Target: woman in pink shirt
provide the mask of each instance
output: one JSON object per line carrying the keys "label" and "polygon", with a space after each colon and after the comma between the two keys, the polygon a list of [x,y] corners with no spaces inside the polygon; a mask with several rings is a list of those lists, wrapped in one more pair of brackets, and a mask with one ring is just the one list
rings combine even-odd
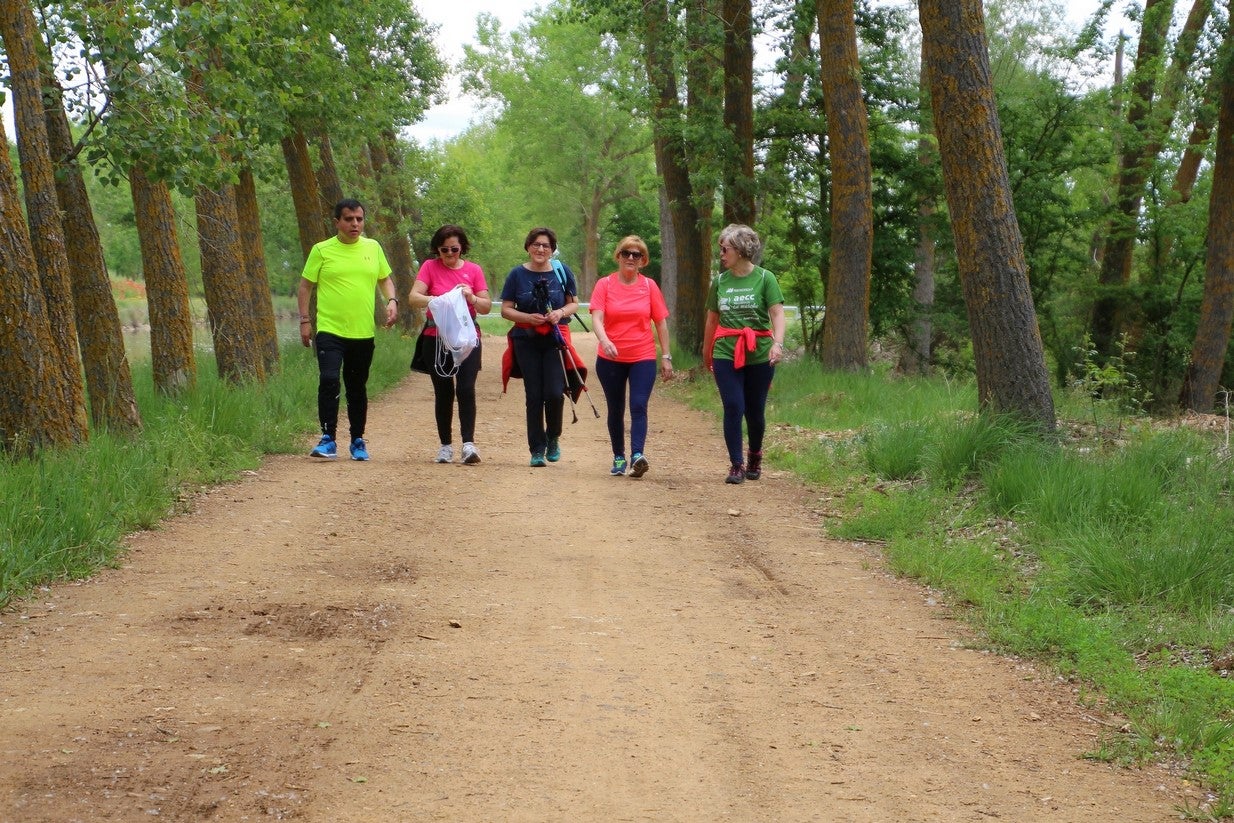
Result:
{"label": "woman in pink shirt", "polygon": [[[614,256],[620,269],[597,282],[590,299],[590,311],[598,343],[596,373],[605,394],[608,409],[607,422],[614,458],[610,473],[614,476],[628,475],[638,479],[650,468],[644,452],[648,423],[647,409],[657,372],[657,339],[660,351],[660,371],[665,380],[673,375],[667,320],[669,313],[658,284],[641,273],[640,268],[649,262],[647,245],[640,237],[632,235],[624,238],[617,244]],[[631,459],[627,465],[625,446],[625,416],[627,389],[629,395]]]}
{"label": "woman in pink shirt", "polygon": [[[432,236],[431,247],[438,257],[425,260],[420,268],[409,298],[413,306],[427,308],[431,298],[445,294],[457,287],[461,288],[473,320],[477,314],[488,314],[492,303],[484,275],[480,266],[461,257],[469,252],[469,242],[464,230],[456,225],[447,224],[440,227]],[[435,414],[440,443],[435,463],[449,463],[453,461],[452,421],[454,404],[457,397],[462,445],[461,457],[464,464],[472,465],[480,463],[481,459],[474,443],[476,412],[476,381],[481,365],[481,344],[458,365],[456,373],[447,378],[435,373],[430,374],[435,394]],[[432,336],[436,334],[430,313],[424,334]]]}

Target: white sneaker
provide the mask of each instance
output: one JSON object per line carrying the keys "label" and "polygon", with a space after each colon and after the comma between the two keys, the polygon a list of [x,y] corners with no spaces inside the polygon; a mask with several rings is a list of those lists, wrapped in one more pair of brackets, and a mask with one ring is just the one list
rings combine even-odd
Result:
{"label": "white sneaker", "polygon": [[453,459],[453,449],[451,444],[442,444],[435,459],[435,463],[451,463]]}
{"label": "white sneaker", "polygon": [[462,460],[464,464],[473,465],[480,463],[481,459],[473,442],[465,442],[462,447]]}

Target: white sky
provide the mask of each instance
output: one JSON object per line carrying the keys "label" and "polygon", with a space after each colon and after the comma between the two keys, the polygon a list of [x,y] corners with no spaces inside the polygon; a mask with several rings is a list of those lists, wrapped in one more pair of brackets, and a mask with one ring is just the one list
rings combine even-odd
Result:
{"label": "white sky", "polygon": [[[494,14],[499,20],[503,31],[511,31],[522,23],[526,13],[540,7],[543,0],[503,0],[496,2],[477,0],[415,0],[415,5],[427,22],[440,25],[436,43],[442,56],[454,67],[463,56],[463,45],[474,42],[476,16],[482,12]],[[478,110],[478,100],[461,95],[457,76],[451,76],[448,85],[450,102],[429,109],[424,120],[403,132],[425,145],[434,140],[447,140],[465,130]],[[1101,0],[1062,0],[1070,20],[1077,26],[1099,6]],[[1119,11],[1130,2],[1140,6],[1144,0],[1116,0],[1110,16],[1113,21],[1123,19]],[[902,3],[906,0],[882,0],[886,2]]]}
{"label": "white sky", "polygon": [[[426,21],[439,26],[436,42],[441,55],[455,68],[463,55],[463,45],[474,41],[476,16],[484,11],[497,17],[504,32],[519,27],[528,12],[540,7],[545,0],[501,0],[497,2],[478,0],[414,0],[416,7]],[[448,80],[449,101],[428,111],[424,120],[404,132],[425,144],[433,140],[446,140],[462,132],[470,123],[478,108],[478,101],[460,94],[457,76],[453,76]],[[1098,7],[1100,0],[1062,0],[1072,21],[1077,25]],[[10,140],[14,136],[10,95],[6,95],[0,114],[3,118]],[[1116,0],[1111,17],[1122,20],[1121,10],[1129,3],[1140,6],[1143,0]],[[884,2],[910,2],[910,0],[880,0]]]}
{"label": "white sky", "polygon": [[[484,2],[480,0],[416,0],[414,5],[427,22],[439,25],[436,44],[441,55],[454,69],[463,56],[463,46],[474,42],[477,15],[484,12],[496,15],[503,31],[511,31],[522,23],[526,13],[540,7],[540,0],[501,0],[497,2]],[[404,132],[425,144],[435,139],[446,140],[464,131],[469,124],[477,108],[477,100],[461,95],[457,76],[451,76],[448,82],[450,101],[429,110],[424,120]]]}

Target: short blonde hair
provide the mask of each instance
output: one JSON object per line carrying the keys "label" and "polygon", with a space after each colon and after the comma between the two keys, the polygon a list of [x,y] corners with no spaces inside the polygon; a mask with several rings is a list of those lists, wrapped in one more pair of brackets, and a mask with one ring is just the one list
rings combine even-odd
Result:
{"label": "short blonde hair", "polygon": [[615,261],[620,262],[622,251],[634,247],[641,252],[643,264],[649,263],[649,256],[648,247],[641,237],[634,235],[628,235],[620,240],[616,245],[613,255]]}

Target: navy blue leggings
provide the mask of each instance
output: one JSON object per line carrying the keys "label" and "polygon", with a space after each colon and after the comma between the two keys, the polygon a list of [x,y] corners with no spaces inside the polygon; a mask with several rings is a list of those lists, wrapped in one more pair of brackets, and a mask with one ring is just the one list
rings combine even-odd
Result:
{"label": "navy blue leggings", "polygon": [[531,453],[545,453],[548,440],[560,438],[563,422],[565,382],[562,354],[550,335],[536,335],[512,338],[515,356],[522,374],[526,398],[526,420],[528,445]]}
{"label": "navy blue leggings", "polygon": [[631,455],[643,453],[648,426],[648,402],[654,386],[657,368],[655,359],[626,363],[598,357],[595,372],[605,394],[607,406],[607,425],[614,455],[625,455],[625,430],[624,426],[627,384],[629,388],[630,434]]}
{"label": "navy blue leggings", "polygon": [[714,359],[713,364],[713,373],[723,405],[723,430],[731,465],[743,465],[745,461],[742,446],[742,423],[744,418],[749,440],[750,451],[761,451],[766,428],[765,415],[765,405],[774,374],[774,367],[769,363],[747,364],[741,369],[736,369],[732,360]]}
{"label": "navy blue leggings", "polygon": [[374,338],[357,339],[343,338],[328,332],[317,332],[314,340],[320,375],[318,394],[318,412],[322,433],[337,439],[336,432],[339,408],[340,388],[345,389],[351,439],[363,437],[367,419],[367,395],[366,386],[375,349]]}

